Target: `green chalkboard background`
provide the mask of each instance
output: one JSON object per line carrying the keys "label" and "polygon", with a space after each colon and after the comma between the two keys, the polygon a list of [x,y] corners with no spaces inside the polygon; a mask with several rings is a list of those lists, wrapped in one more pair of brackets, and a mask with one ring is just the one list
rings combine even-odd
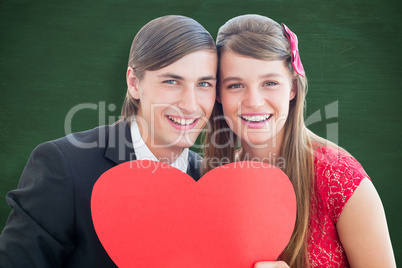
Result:
{"label": "green chalkboard background", "polygon": [[402,66],[401,4],[399,0],[372,1],[368,0],[329,1],[229,0],[182,1],[152,0],[140,1],[136,0],[58,1],[50,0],[20,1],[0,0],[0,230],[4,225],[10,210],[4,199],[7,192],[17,186],[20,175],[31,152],[39,143],[64,136],[66,132],[64,125],[69,111],[78,107],[88,107],[79,111],[72,119],[72,131],[80,131],[117,120],[126,89],[125,74],[129,49],[134,35],[146,23],[156,17],[169,14],[180,14],[194,18],[215,36],[219,27],[227,20],[240,14],[255,13],[268,16],[279,22],[284,22],[298,35],[300,52],[309,80],[306,117],[308,126],[319,135],[329,138],[345,148],[359,160],[370,176],[382,199],[385,208],[397,263],[402,264],[402,193],[402,177],[401,106],[402,90],[401,86]]}

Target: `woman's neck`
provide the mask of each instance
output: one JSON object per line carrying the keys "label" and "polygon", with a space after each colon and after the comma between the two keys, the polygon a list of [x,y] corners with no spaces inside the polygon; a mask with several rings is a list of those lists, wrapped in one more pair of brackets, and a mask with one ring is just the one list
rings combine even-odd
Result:
{"label": "woman's neck", "polygon": [[250,144],[246,142],[242,141],[242,149],[239,153],[238,158],[241,161],[258,161],[274,165],[277,165],[280,157],[280,153],[283,137],[283,132],[277,135],[273,139],[269,140],[267,144],[262,144],[258,145]]}
{"label": "woman's neck", "polygon": [[239,160],[244,161],[258,161],[271,164],[279,157],[280,151],[279,147],[277,148],[267,147],[269,146],[262,148],[256,148],[247,144],[242,144],[242,149],[239,153]]}

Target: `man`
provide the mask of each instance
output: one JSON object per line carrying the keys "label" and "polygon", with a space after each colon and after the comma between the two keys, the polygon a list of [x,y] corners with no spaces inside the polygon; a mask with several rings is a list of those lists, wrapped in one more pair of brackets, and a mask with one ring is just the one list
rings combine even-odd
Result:
{"label": "man", "polygon": [[215,46],[212,37],[202,26],[192,19],[181,16],[165,16],[154,20],[145,25],[137,34],[131,47],[127,77],[128,90],[122,111],[122,119],[111,126],[103,126],[84,132],[72,134],[66,137],[39,145],[32,154],[24,170],[18,188],[7,195],[7,201],[13,209],[0,237],[0,267],[111,267],[115,266],[100,243],[93,226],[90,205],[92,189],[98,178],[107,170],[125,161],[142,159],[163,161],[187,173],[197,180],[200,175],[200,157],[188,149],[194,142],[210,116],[215,100],[217,57]]}

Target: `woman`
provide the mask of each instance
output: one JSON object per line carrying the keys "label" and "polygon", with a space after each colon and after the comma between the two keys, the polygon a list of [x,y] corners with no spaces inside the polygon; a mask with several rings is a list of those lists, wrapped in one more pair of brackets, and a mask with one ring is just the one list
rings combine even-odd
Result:
{"label": "woman", "polygon": [[[344,150],[308,130],[304,124],[303,113],[307,83],[297,46],[297,37],[284,25],[280,25],[269,18],[257,15],[245,15],[231,19],[219,29],[217,40],[217,47],[220,60],[217,103],[210,121],[212,130],[208,132],[206,149],[204,172],[216,167],[214,159],[218,158],[223,159],[229,157],[231,161],[257,160],[280,166],[290,179],[295,189],[297,202],[297,216],[295,228],[289,243],[277,262],[258,262],[255,267],[396,267],[383,208],[376,190],[365,172],[358,162]],[[242,147],[236,151],[233,139],[239,138]]]}

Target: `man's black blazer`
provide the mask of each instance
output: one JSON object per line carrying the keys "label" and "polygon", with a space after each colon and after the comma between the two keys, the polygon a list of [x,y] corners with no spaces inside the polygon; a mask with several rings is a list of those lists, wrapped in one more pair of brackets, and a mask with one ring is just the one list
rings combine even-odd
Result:
{"label": "man's black blazer", "polygon": [[[120,163],[135,159],[129,125],[124,121],[111,126],[103,126],[88,131],[72,134],[66,137],[39,145],[33,152],[22,174],[18,189],[9,192],[6,197],[8,203],[13,209],[0,237],[0,267],[116,267],[100,243],[94,229],[91,216],[90,201],[93,186],[97,180],[104,172]],[[195,179],[199,180],[201,158],[195,152],[189,151],[189,164],[187,173]]]}

